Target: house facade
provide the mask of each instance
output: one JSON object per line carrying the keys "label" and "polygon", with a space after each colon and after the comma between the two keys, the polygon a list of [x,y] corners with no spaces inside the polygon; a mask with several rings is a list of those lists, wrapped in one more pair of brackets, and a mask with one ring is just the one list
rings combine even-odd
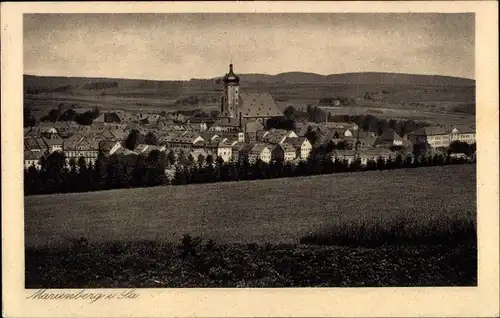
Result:
{"label": "house facade", "polygon": [[286,143],[291,144],[289,145],[293,146],[296,151],[296,155],[297,159],[303,160],[307,160],[312,150],[312,145],[307,138],[303,137],[300,137],[296,138],[290,138],[286,140]]}
{"label": "house facade", "polygon": [[239,158],[248,160],[248,162],[253,163],[259,159],[268,164],[271,160],[271,152],[269,148],[265,144],[261,143],[256,143],[250,144],[244,146],[243,148],[239,150]]}
{"label": "house facade", "polygon": [[42,158],[43,154],[42,152],[24,151],[24,168],[27,169],[31,167],[32,166],[39,170],[41,169],[40,159]]}
{"label": "house facade", "polygon": [[381,148],[377,148],[373,149],[369,149],[361,151],[358,152],[357,157],[359,158],[362,165],[366,165],[370,159],[376,161],[380,158],[387,160],[390,158],[393,160],[396,158],[397,154],[387,149]]}
{"label": "house facade", "polygon": [[184,131],[182,132],[175,132],[167,136],[166,141],[169,148],[176,149],[188,149],[193,148],[196,143],[204,141],[200,134],[195,132]]}
{"label": "house facade", "polygon": [[74,135],[69,139],[65,141],[64,146],[64,152],[66,156],[67,162],[73,158],[78,161],[80,157],[84,158],[87,164],[90,163],[94,164],[97,159],[99,152],[99,142],[100,140],[90,135]]}
{"label": "house facade", "polygon": [[455,126],[448,129],[441,126],[427,126],[419,129],[413,132],[407,134],[407,138],[414,144],[428,143],[433,148],[447,148],[454,141],[458,141],[465,142],[469,144],[472,144],[476,142],[476,135],[474,127],[460,126]]}
{"label": "house facade", "polygon": [[295,160],[296,158],[297,153],[294,147],[291,145],[287,143],[284,143],[280,144],[275,144],[272,150],[272,159],[275,160],[285,162],[291,162]]}
{"label": "house facade", "polygon": [[224,161],[224,162],[228,162],[231,161],[232,157],[232,145],[225,142],[219,142],[217,145],[216,151],[217,157],[221,157]]}

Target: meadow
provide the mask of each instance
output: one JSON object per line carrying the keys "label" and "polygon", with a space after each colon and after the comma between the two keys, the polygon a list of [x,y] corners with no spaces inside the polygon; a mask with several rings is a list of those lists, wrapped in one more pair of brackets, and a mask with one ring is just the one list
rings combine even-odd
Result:
{"label": "meadow", "polygon": [[176,242],[186,233],[223,243],[299,243],[300,239],[312,234],[327,231],[329,227],[354,228],[356,224],[367,224],[373,227],[386,228],[402,222],[415,230],[433,228],[440,222],[444,225],[465,220],[475,221],[476,198],[475,165],[460,165],[336,174],[308,177],[162,187],[115,190],[87,193],[62,194],[25,197],[25,246],[36,247],[69,245],[75,239],[82,237],[91,242],[135,241],[146,240],[165,242]]}
{"label": "meadow", "polygon": [[475,164],[325,175],[310,177],[135,189],[75,194],[25,197],[26,288],[119,288],[186,287],[370,287],[395,286],[477,286],[476,201]]}

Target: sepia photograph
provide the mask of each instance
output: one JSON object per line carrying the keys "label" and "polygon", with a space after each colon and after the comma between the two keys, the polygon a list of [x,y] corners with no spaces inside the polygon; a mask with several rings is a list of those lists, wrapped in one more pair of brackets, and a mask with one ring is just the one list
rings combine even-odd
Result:
{"label": "sepia photograph", "polygon": [[474,76],[474,14],[297,13],[287,14],[28,14],[24,14],[24,187],[25,198],[26,288],[296,287],[475,286],[477,282],[475,83]]}
{"label": "sepia photograph", "polygon": [[[484,191],[486,163],[496,161],[498,153],[486,152],[485,127],[498,128],[498,123],[488,124],[498,112],[498,94],[493,105],[479,93],[487,59],[479,63],[479,16],[474,10],[431,12],[414,10],[353,12],[253,10],[246,4],[247,11],[139,10],[128,12],[76,12],[24,11],[19,14],[18,51],[19,120],[8,120],[12,126],[23,123],[22,136],[6,142],[8,130],[2,128],[2,147],[23,140],[19,150],[19,184],[8,189],[20,194],[17,215],[22,220],[19,238],[22,268],[18,275],[27,301],[51,304],[82,301],[95,307],[108,301],[138,301],[147,291],[173,293],[246,291],[371,290],[376,293],[392,288],[451,287],[473,291],[487,283],[479,271],[486,239],[494,245],[499,236],[481,237],[489,215],[498,233],[498,206],[489,211],[484,196],[498,201],[498,188]],[[4,76],[4,44],[13,38],[2,35],[2,80]],[[498,179],[498,169],[488,173]],[[486,117],[481,111],[493,109]]]}

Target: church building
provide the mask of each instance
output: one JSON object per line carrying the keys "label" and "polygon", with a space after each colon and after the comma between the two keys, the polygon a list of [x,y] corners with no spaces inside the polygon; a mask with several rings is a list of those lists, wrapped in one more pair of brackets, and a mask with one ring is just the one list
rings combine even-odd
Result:
{"label": "church building", "polygon": [[219,117],[212,127],[216,131],[233,131],[231,132],[241,131],[248,133],[247,128],[253,127],[256,122],[264,125],[268,118],[282,116],[284,114],[278,109],[272,96],[268,93],[242,93],[239,86],[240,80],[239,76],[234,73],[232,64],[230,64],[228,73],[224,76],[223,81],[224,88],[221,100],[221,108]]}

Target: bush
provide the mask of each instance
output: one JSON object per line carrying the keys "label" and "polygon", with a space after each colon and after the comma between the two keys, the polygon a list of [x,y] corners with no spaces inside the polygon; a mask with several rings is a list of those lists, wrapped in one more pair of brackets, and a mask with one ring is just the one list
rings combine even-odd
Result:
{"label": "bush", "polygon": [[438,213],[434,216],[422,215],[418,217],[414,216],[422,213],[417,210],[402,211],[398,217],[387,219],[383,216],[369,221],[365,219],[343,219],[322,229],[304,236],[299,240],[302,244],[325,245],[354,246],[380,246],[389,244],[396,245],[429,245],[438,244],[453,245],[466,243],[476,243],[476,214],[470,210],[463,211],[453,216],[446,216]]}

